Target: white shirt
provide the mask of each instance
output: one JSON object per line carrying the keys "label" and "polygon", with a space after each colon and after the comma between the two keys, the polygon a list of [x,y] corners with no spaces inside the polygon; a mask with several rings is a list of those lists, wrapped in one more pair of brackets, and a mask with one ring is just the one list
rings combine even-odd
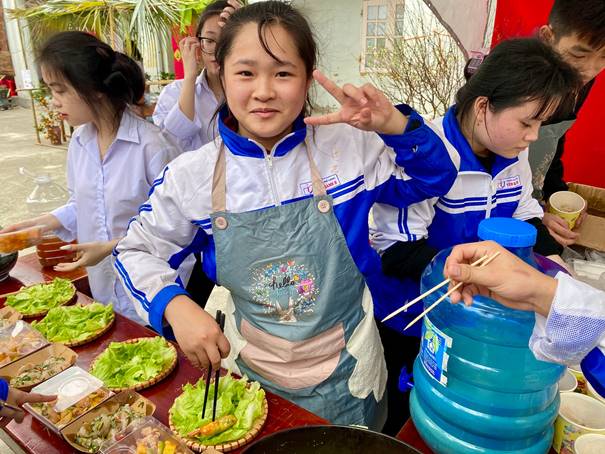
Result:
{"label": "white shirt", "polygon": [[163,132],[176,140],[184,151],[197,150],[217,136],[216,122],[212,121],[219,104],[218,100],[210,88],[204,70],[195,81],[195,117],[193,122],[180,110],[179,99],[182,88],[183,80],[177,80],[166,86],[162,91],[157,102],[153,115],[153,122],[161,128]]}
{"label": "white shirt", "polygon": [[[63,227],[55,232],[64,242],[77,239],[79,243],[111,240],[125,236],[130,219],[146,209],[144,203],[155,180],[166,165],[181,153],[180,147],[165,138],[157,127],[135,115],[127,109],[123,114],[116,138],[101,161],[97,137],[97,129],[89,122],[76,130],[69,145],[67,160],[67,179],[70,198],[67,204],[53,211]],[[109,256],[96,266],[87,268],[92,295],[97,300],[105,304],[112,302],[117,312],[140,321],[113,269],[111,258]]]}

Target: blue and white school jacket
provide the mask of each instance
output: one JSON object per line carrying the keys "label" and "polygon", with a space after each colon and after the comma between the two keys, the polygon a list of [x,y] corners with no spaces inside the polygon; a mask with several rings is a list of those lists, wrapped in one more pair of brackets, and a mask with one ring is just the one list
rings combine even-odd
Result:
{"label": "blue and white school jacket", "polygon": [[296,121],[292,132],[277,143],[267,156],[261,145],[237,134],[224,124],[225,112],[221,112],[218,126],[220,138],[195,151],[183,154],[168,165],[154,184],[145,208],[131,222],[127,233],[114,250],[115,267],[140,316],[162,334],[165,307],[176,295],[187,294],[184,286],[190,270],[182,266],[187,257],[198,250],[203,253],[203,269],[211,279],[216,280],[216,261],[210,216],[212,211],[211,192],[214,170],[222,139],[226,148],[227,209],[235,213],[263,209],[312,197],[312,183],[305,143],[309,146],[325,185],[334,200],[334,212],[341,227],[353,259],[365,278],[374,300],[380,299],[385,285],[378,255],[369,244],[368,214],[373,204],[378,201],[394,204],[401,207],[444,194],[451,186],[457,174],[459,157],[437,128],[426,122],[407,106],[399,106],[400,111],[409,117],[408,126],[402,135],[380,135],[367,132],[342,124],[313,128],[305,126],[301,117]]}
{"label": "blue and white school jacket", "polygon": [[460,156],[460,168],[454,183],[447,193],[410,206],[395,206],[384,204],[376,204],[373,210],[374,226],[371,230],[372,245],[377,251],[382,252],[398,241],[415,241],[428,237],[428,243],[439,250],[459,244],[477,241],[477,228],[482,219],[493,217],[510,217],[522,220],[543,217],[543,211],[537,200],[532,197],[533,188],[531,171],[528,161],[528,149],[521,152],[517,158],[511,159],[495,156],[490,172],[480,163],[460,129],[456,116],[456,109],[454,105],[448,111],[445,116],[434,121],[434,125],[442,134],[445,141],[456,149]]}

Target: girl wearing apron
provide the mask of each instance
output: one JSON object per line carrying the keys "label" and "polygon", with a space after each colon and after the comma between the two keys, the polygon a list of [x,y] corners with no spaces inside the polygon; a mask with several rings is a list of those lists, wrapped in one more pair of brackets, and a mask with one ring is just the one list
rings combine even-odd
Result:
{"label": "girl wearing apron", "polygon": [[[219,367],[222,357],[227,368],[258,381],[266,388],[337,424],[360,424],[379,430],[384,422],[386,372],[381,344],[373,318],[373,300],[386,297],[378,256],[368,243],[368,213],[375,200],[410,203],[447,191],[456,172],[456,158],[418,114],[405,105],[395,109],[381,92],[371,86],[340,88],[315,70],[316,48],[308,23],[294,8],[282,2],[268,1],[247,6],[235,12],[225,26],[216,51],[227,102],[218,118],[219,139],[172,162],[147,204],[152,208],[138,216],[117,248],[116,269],[129,290],[139,314],[161,333],[171,331],[194,365]],[[214,312],[204,312],[189,299],[176,271],[188,254],[202,249],[206,273],[231,293],[226,307],[227,319],[224,336],[214,321]],[[339,112],[304,119],[306,95],[313,77],[342,104]]]}

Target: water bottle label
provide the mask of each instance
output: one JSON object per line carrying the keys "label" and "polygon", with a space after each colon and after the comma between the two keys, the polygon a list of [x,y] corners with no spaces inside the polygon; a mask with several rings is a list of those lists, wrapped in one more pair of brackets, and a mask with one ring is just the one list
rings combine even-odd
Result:
{"label": "water bottle label", "polygon": [[429,318],[425,316],[422,331],[422,341],[420,353],[421,361],[427,373],[444,386],[447,386],[447,365],[449,357],[447,350],[452,347],[452,338],[448,336],[433,325]]}

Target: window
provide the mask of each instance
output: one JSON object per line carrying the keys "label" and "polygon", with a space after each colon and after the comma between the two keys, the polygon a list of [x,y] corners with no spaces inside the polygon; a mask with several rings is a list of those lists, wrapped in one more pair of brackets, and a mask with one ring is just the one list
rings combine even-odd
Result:
{"label": "window", "polygon": [[395,36],[399,36],[403,34],[403,28],[404,2],[401,0],[365,0],[363,3],[363,29],[362,38],[363,40],[361,66],[363,72],[370,70],[375,67],[375,58],[376,52],[389,47],[389,39]]}

